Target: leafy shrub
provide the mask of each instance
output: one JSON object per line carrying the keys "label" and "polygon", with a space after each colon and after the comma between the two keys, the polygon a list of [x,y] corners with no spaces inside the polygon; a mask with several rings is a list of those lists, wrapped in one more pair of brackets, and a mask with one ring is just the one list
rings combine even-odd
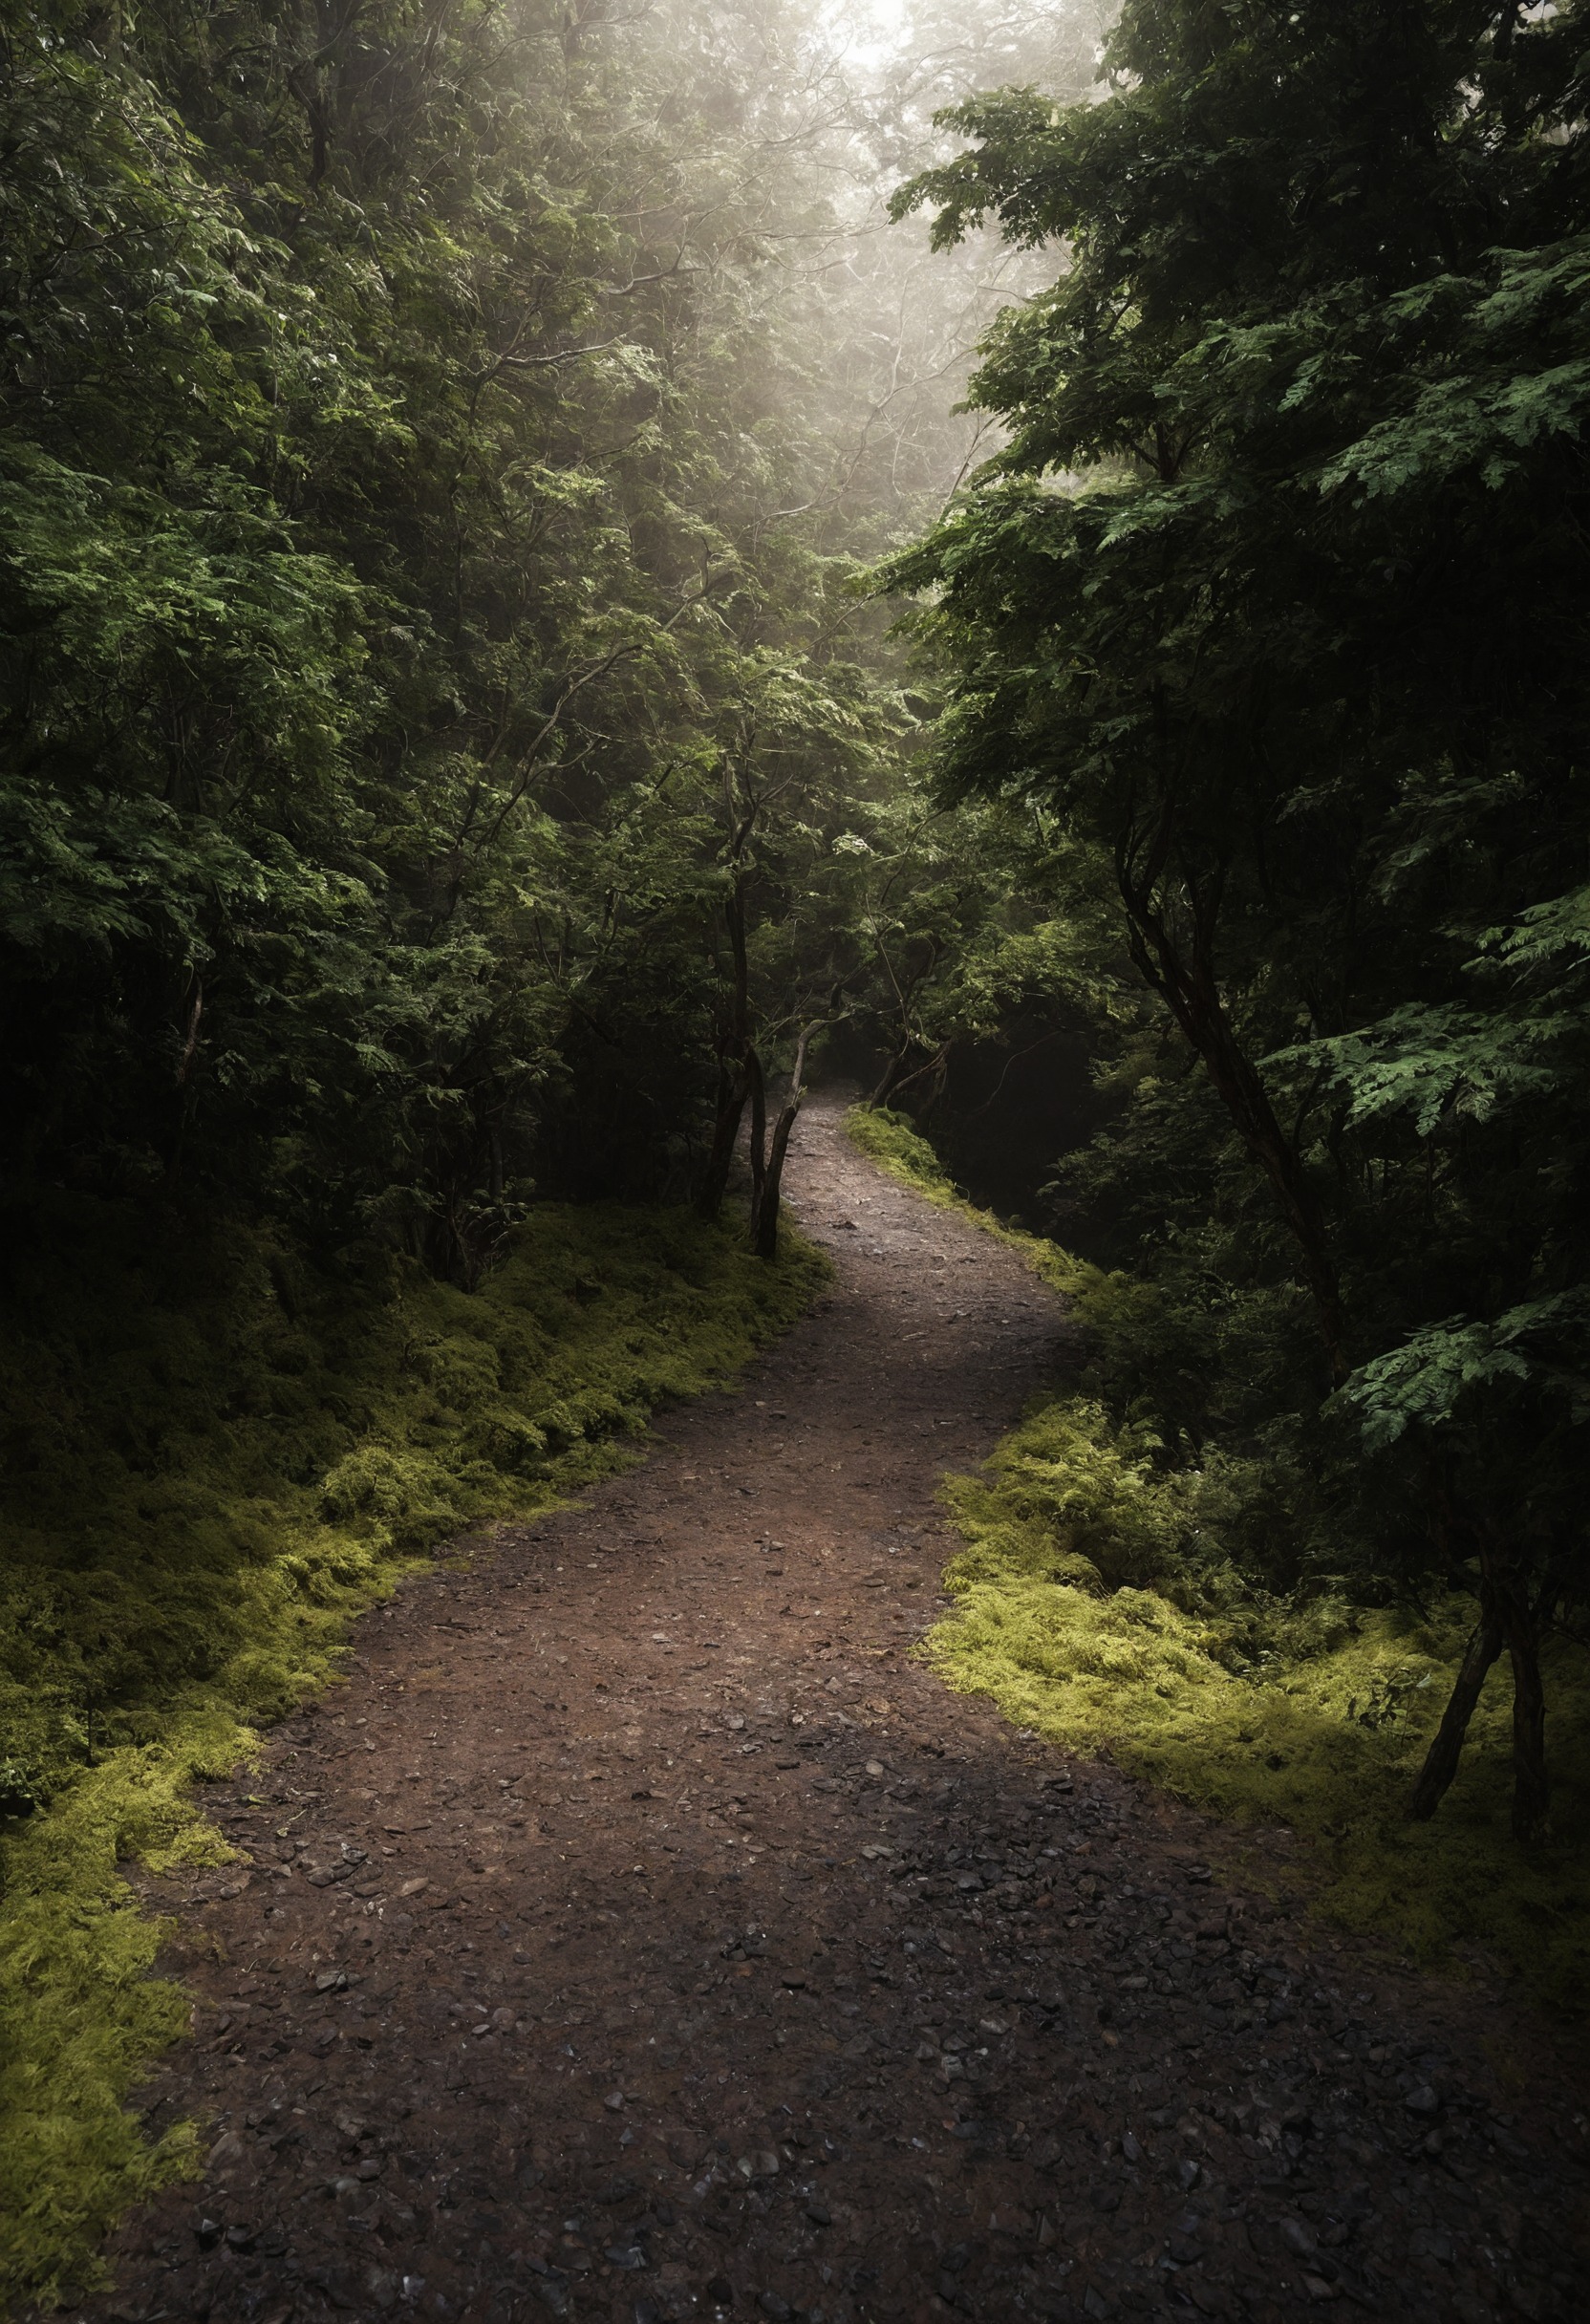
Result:
{"label": "leafy shrub", "polygon": [[1143,1422],[1113,1428],[1101,1407],[1079,1398],[1045,1405],[1001,1441],[981,1479],[956,1479],[949,1496],[958,1522],[973,1539],[991,1522],[999,1527],[1002,1559],[1020,1541],[1043,1578],[1111,1590],[1143,1585],[1186,1567],[1197,1556],[1196,1479],[1154,1466],[1161,1442]]}

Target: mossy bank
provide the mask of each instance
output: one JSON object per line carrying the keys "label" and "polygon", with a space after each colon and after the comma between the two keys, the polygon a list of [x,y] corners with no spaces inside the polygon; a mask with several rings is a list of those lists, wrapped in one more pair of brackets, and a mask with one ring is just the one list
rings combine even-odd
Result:
{"label": "mossy bank", "polygon": [[[1263,1587],[1243,1553],[1277,1484],[1261,1456],[1206,1445],[1196,1463],[1172,1457],[1142,1409],[1111,1409],[1108,1363],[1087,1363],[1087,1343],[1129,1339],[1133,1285],[972,1210],[946,1178],[930,1145],[897,1115],[856,1110],[849,1127],[860,1148],[934,1202],[956,1206],[1025,1251],[1038,1272],[1068,1296],[1083,1340],[1086,1393],[1058,1393],[1003,1440],[980,1475],[947,1479],[945,1497],[966,1544],[945,1574],[956,1610],[931,1634],[924,1651],[952,1687],[991,1697],[1006,1714],[1073,1751],[1101,1752],[1229,1822],[1228,1854],[1262,1882],[1280,1861],[1321,1912],[1424,1963],[1513,1974],[1536,2001],[1559,2015],[1583,2016],[1590,1966],[1590,1658],[1570,1641],[1554,1642],[1549,1668],[1555,1796],[1551,1841],[1525,1851],[1509,1837],[1511,1709],[1501,1668],[1487,1682],[1457,1780],[1432,1823],[1407,1821],[1407,1794],[1448,1693],[1473,1615],[1469,1601],[1365,1605],[1322,1583],[1283,1593]],[[1303,1852],[1252,1851],[1243,1835],[1283,1827],[1308,1844]]]}
{"label": "mossy bank", "polygon": [[152,1972],[161,1931],[137,1905],[118,1866],[221,1861],[226,1851],[203,1815],[203,1784],[247,1758],[260,1727],[333,1677],[350,1619],[391,1590],[406,1566],[464,1528],[536,1508],[622,1462],[654,1406],[721,1382],[806,1304],[826,1264],[793,1237],[773,1266],[753,1259],[739,1235],[677,1212],[538,1206],[483,1288],[469,1296],[389,1258],[356,1277],[312,1264],[280,1231],[223,1220],[203,1228],[114,1205],[46,1194],[9,1218],[0,1364],[7,1424],[0,1534],[0,2300],[49,2299],[84,2276],[102,2233],[127,2204],[190,2162],[191,2130],[151,2145],[125,2101],[144,2064],[188,2022],[183,1990]]}

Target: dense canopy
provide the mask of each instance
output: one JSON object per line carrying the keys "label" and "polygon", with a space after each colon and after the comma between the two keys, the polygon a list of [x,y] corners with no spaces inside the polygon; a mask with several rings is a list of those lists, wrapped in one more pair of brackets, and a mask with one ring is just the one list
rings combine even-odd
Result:
{"label": "dense canopy", "polygon": [[[1000,319],[973,393],[1010,431],[972,492],[891,574],[929,599],[921,625],[956,673],[942,747],[956,795],[1041,800],[1091,859],[1136,967],[1205,1069],[1232,1134],[1268,1179],[1290,1252],[1263,1253],[1268,1222],[1243,1200],[1245,1267],[1293,1272],[1307,1287],[1326,1363],[1300,1405],[1321,1491],[1360,1501],[1356,1531],[1373,1566],[1478,1572],[1483,1618],[1467,1679],[1508,1645],[1519,1688],[1517,1829],[1542,1823],[1538,1628],[1585,1582],[1580,1491],[1586,1333],[1587,686],[1584,420],[1590,416],[1590,218],[1582,133],[1586,26],[1579,10],[1205,7],[1128,3],[1110,47],[1111,98],[1066,112],[1035,90],[970,100],[953,118],[974,148],[913,182],[897,205],[935,204],[942,243],[992,215],[1010,238],[1064,246],[1069,262],[1051,291]],[[1192,1089],[1153,1135],[1173,1138],[1203,1183],[1165,1207],[1161,1224],[1197,1237],[1220,1144]]]}

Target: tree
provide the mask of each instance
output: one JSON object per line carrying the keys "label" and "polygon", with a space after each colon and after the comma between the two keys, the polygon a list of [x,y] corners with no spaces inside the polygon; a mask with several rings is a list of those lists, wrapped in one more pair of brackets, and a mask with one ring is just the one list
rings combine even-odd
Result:
{"label": "tree", "polygon": [[1334,1411],[1360,1421],[1359,1454],[1416,1475],[1429,1541],[1385,1543],[1386,1559],[1477,1577],[1481,1658],[1505,1639],[1516,1681],[1515,1830],[1536,1835],[1547,1812],[1538,1652],[1543,1623],[1584,1581],[1584,1536],[1564,1469],[1583,1367],[1584,1151],[1580,1008],[1588,584],[1582,427],[1590,401],[1582,14],[1427,0],[1407,9],[1128,1],[1108,49],[1109,97],[1067,110],[1029,88],[968,102],[950,120],[978,145],[902,190],[901,210],[931,203],[945,245],[991,216],[1017,244],[1064,246],[1067,267],[1045,295],[1000,320],[973,390],[1010,436],[945,522],[885,569],[889,585],[925,599],[915,625],[955,674],[943,764],[951,794],[1038,797],[1061,815],[1082,863],[1106,861],[1130,955],[1200,1062],[1284,1219],[1313,1304]]}

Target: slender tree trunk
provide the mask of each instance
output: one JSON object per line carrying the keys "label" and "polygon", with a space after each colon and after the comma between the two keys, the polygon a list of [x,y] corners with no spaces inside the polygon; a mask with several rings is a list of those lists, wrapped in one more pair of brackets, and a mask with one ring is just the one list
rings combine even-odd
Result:
{"label": "slender tree trunk", "polygon": [[749,1143],[749,1159],[751,1174],[750,1235],[753,1245],[757,1244],[767,1172],[765,1083],[760,1057],[753,1044],[747,1043],[745,1052],[745,1077],[748,1084],[751,1117]]}
{"label": "slender tree trunk", "polygon": [[1411,1820],[1431,1819],[1455,1775],[1470,1723],[1487,1676],[1502,1650],[1504,1636],[1500,1613],[1482,1597],[1482,1618],[1472,1633],[1449,1701],[1407,1805],[1407,1814]]}
{"label": "slender tree trunk", "polygon": [[1545,1702],[1540,1664],[1541,1610],[1532,1603],[1522,1578],[1511,1574],[1496,1591],[1514,1679],[1513,1740],[1514,1792],[1511,1822],[1514,1838],[1528,1844],[1546,1836],[1551,1788],[1545,1755]]}
{"label": "slender tree trunk", "polygon": [[900,1076],[893,1084],[892,1097],[897,1100],[906,1089],[926,1079],[933,1083],[923,1112],[932,1109],[941,1096],[946,1077],[951,1044],[946,1042],[912,1072]]}
{"label": "slender tree trunk", "polygon": [[947,1087],[948,1065],[950,1052],[949,1045],[945,1044],[931,1064],[928,1092],[917,1117],[920,1122],[925,1124],[943,1098]]}
{"label": "slender tree trunk", "polygon": [[762,1194],[754,1230],[754,1246],[759,1257],[770,1260],[776,1257],[783,1172],[790,1138],[805,1095],[804,1073],[809,1040],[809,1028],[802,1028],[787,1095],[776,1119]]}
{"label": "slender tree trunk", "polygon": [[1538,1635],[1531,1625],[1528,1630],[1517,1630],[1508,1641],[1515,1680],[1514,1724],[1515,1786],[1511,1826],[1515,1839],[1528,1843],[1544,1838],[1548,1828],[1550,1783],[1545,1755],[1545,1703],[1540,1668]]}
{"label": "slender tree trunk", "polygon": [[909,1051],[904,1049],[891,1057],[880,1079],[866,1102],[870,1108],[878,1109],[887,1104],[905,1064]]}
{"label": "slender tree trunk", "polygon": [[[1514,1681],[1513,1730],[1514,1791],[1511,1822],[1515,1839],[1529,1844],[1546,1836],[1551,1785],[1545,1753],[1545,1701],[1540,1661],[1540,1644],[1554,1608],[1560,1578],[1555,1565],[1549,1569],[1537,1596],[1532,1596],[1526,1572],[1478,1528],[1480,1622],[1470,1641],[1446,1711],[1408,1805],[1408,1816],[1419,1820],[1432,1816],[1454,1776],[1469,1724],[1488,1671],[1506,1646]],[[1439,1523],[1450,1526],[1452,1513],[1438,1479],[1429,1486]]]}
{"label": "slender tree trunk", "polygon": [[198,1042],[204,1007],[204,985],[202,977],[194,979],[194,992],[189,1010],[183,1044],[176,1074],[177,1087],[183,1087],[188,1080]]}

